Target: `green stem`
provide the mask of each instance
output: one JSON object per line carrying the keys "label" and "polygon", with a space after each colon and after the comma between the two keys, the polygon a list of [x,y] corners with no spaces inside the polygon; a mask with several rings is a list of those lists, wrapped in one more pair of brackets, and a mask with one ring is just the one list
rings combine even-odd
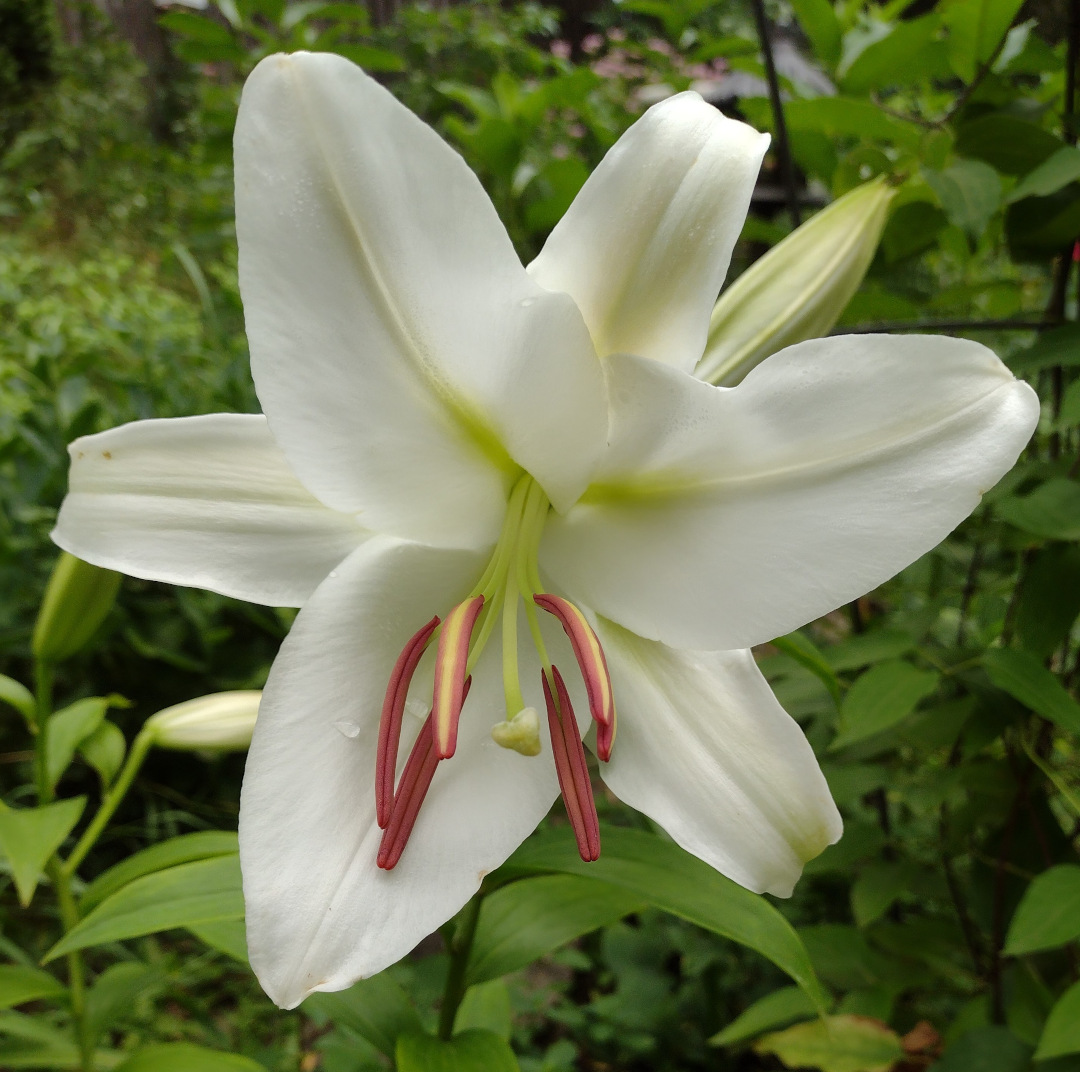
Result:
{"label": "green stem", "polygon": [[144,729],[135,739],[120,774],[104,797],[93,819],[83,833],[74,849],[60,867],[66,880],[70,878],[93,846],[124,797],[153,744],[153,734]]}
{"label": "green stem", "polygon": [[35,741],[35,777],[39,804],[48,804],[53,798],[53,792],[49,780],[47,755],[48,733],[48,724],[52,711],[53,668],[50,663],[40,660],[35,663],[36,734]]}
{"label": "green stem", "polygon": [[448,1042],[453,1036],[456,1016],[467,989],[466,972],[477,927],[483,896],[478,893],[462,910],[450,947],[450,960],[441,1009],[438,1034],[441,1039]]}
{"label": "green stem", "polygon": [[[66,957],[71,1008],[75,1026],[75,1033],[80,1055],[80,1067],[83,1072],[94,1072],[93,1049],[86,1030],[86,988],[84,968],[80,951],[68,953]],[[56,892],[64,934],[69,932],[79,923],[79,913],[71,890],[70,875],[55,855],[45,868]]]}

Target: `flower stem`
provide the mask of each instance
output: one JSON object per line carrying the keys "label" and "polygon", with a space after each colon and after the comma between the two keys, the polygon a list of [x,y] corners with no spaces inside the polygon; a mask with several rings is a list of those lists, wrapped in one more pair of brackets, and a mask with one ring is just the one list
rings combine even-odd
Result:
{"label": "flower stem", "polygon": [[65,879],[70,878],[93,846],[126,794],[153,743],[153,733],[144,729],[135,739],[122,769],[116,780],[104,797],[93,819],[80,838],[72,852],[60,867]]}
{"label": "flower stem", "polygon": [[[93,1072],[94,1066],[92,1043],[86,1032],[86,988],[84,968],[80,951],[67,953],[66,960],[71,1008],[77,1045],[80,1053],[80,1069],[84,1072]],[[71,889],[70,876],[55,855],[47,865],[46,870],[56,892],[63,930],[65,935],[76,926],[80,918]]]}
{"label": "flower stem", "polygon": [[453,1036],[456,1016],[467,989],[466,972],[477,927],[483,895],[478,893],[465,907],[460,914],[453,938],[449,944],[450,961],[440,1013],[438,1034],[441,1039],[448,1042]]}
{"label": "flower stem", "polygon": [[35,777],[39,805],[50,803],[54,795],[49,780],[47,751],[48,735],[48,724],[52,711],[53,668],[50,663],[38,659],[34,666],[36,711],[35,764]]}

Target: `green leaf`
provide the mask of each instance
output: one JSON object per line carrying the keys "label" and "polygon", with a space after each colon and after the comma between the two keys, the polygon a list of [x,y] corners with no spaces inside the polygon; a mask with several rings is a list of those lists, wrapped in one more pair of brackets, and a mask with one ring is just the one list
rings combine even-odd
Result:
{"label": "green leaf", "polygon": [[190,926],[188,930],[208,946],[223,953],[244,964],[248,963],[246,936],[246,926],[244,918],[206,922]]}
{"label": "green leaf", "polygon": [[774,1054],[790,1068],[813,1068],[828,1072],[885,1072],[904,1055],[899,1037],[887,1026],[866,1018],[847,1015],[838,1015],[795,1025],[762,1038],[752,1047],[758,1054]]}
{"label": "green leaf", "polygon": [[494,1033],[474,1029],[454,1036],[450,1041],[444,1041],[426,1034],[403,1035],[398,1041],[396,1051],[397,1072],[518,1072],[519,1068],[517,1061],[507,1042]]}
{"label": "green leaf", "polygon": [[42,970],[22,965],[0,965],[0,1009],[4,1010],[23,1003],[44,998],[57,998],[66,993],[66,989],[62,983],[51,974]]}
{"label": "green leaf", "polygon": [[1016,615],[1016,632],[1023,649],[1040,658],[1048,658],[1067,636],[1080,611],[1080,546],[1056,544],[1041,548],[1033,557],[1024,575]]}
{"label": "green leaf", "polygon": [[888,115],[870,101],[856,98],[836,97],[822,97],[809,100],[792,100],[785,105],[785,117],[789,126],[796,130],[817,130],[832,136],[845,135],[867,140],[879,140],[916,149],[922,137],[922,131],[915,125]]}
{"label": "green leaf", "polygon": [[51,715],[48,720],[46,762],[50,787],[54,788],[72,760],[80,744],[99,728],[109,706],[109,698],[94,697],[81,700]]}
{"label": "green leaf", "polygon": [[105,1030],[109,1029],[125,1015],[131,1013],[133,1005],[141,995],[148,993],[163,980],[160,972],[140,962],[123,962],[109,966],[98,977],[86,996],[86,1032],[91,1044],[95,1044]]}
{"label": "green leaf", "polygon": [[1007,955],[1017,956],[1064,945],[1080,936],[1080,865],[1063,864],[1051,868],[1036,877],[1029,886],[1015,912],[1009,926],[1004,950]]}
{"label": "green leaf", "polygon": [[880,919],[904,891],[911,889],[913,881],[920,873],[918,866],[909,862],[883,862],[865,867],[852,886],[850,894],[852,914],[858,927],[863,928]]}
{"label": "green leaf", "polygon": [[1080,981],[1067,989],[1051,1010],[1042,1032],[1034,1058],[1038,1061],[1069,1054],[1080,1053]]}
{"label": "green leaf", "polygon": [[841,685],[825,654],[799,630],[786,636],[774,639],[772,645],[809,671],[823,683],[836,703],[840,703]]}
{"label": "green leaf", "polygon": [[949,28],[949,56],[954,70],[961,79],[968,83],[973,81],[981,67],[992,59],[1024,0],[964,0],[947,8],[944,18]]}
{"label": "green leaf", "polygon": [[730,1046],[747,1040],[796,1020],[803,1020],[816,1016],[817,1012],[814,1005],[803,991],[796,987],[786,987],[769,994],[755,1002],[725,1028],[708,1040],[710,1045]]}
{"label": "green leaf", "polygon": [[1030,196],[1046,196],[1055,192],[1080,177],[1080,150],[1066,144],[1022,179],[1008,196],[1008,202],[1014,202]]}
{"label": "green leaf", "polygon": [[1070,323],[1041,333],[1032,345],[1009,359],[1009,367],[1015,374],[1026,376],[1050,367],[1057,366],[1071,367],[1080,365],[1080,324]]}
{"label": "green leaf", "polygon": [[8,858],[20,903],[25,907],[29,905],[46,863],[78,822],[86,802],[83,796],[35,808],[12,809],[0,803],[0,848]]}
{"label": "green leaf", "polygon": [[456,1015],[454,1028],[456,1035],[473,1028],[489,1031],[510,1042],[512,1028],[512,1013],[509,991],[504,981],[498,978],[469,987]]}
{"label": "green leaf", "polygon": [[822,650],[823,656],[835,672],[843,672],[856,669],[889,659],[895,659],[912,651],[916,645],[915,637],[903,630],[886,628],[850,636]]}
{"label": "green leaf", "polygon": [[828,1001],[800,938],[788,922],[767,900],[742,888],[673,843],[641,831],[605,826],[601,832],[602,853],[599,861],[584,863],[565,830],[545,830],[529,839],[498,872],[499,876],[552,871],[575,874],[609,883],[648,900],[655,907],[758,951],[790,975],[821,1009]]}
{"label": "green leaf", "polygon": [[145,875],[191,861],[234,855],[239,851],[236,833],[224,831],[206,831],[182,835],[154,845],[127,858],[101,874],[86,888],[80,900],[80,912],[84,915],[92,908],[131,882]]}
{"label": "green leaf", "polygon": [[1008,497],[994,504],[996,511],[1002,519],[1024,531],[1043,538],[1070,541],[1080,539],[1080,484],[1066,478],[1057,478],[1046,482],[1024,497]]}
{"label": "green leaf", "polygon": [[175,32],[190,40],[206,43],[221,44],[232,44],[233,36],[229,29],[216,21],[193,12],[173,10],[161,16],[158,20],[159,25]]}
{"label": "green leaf", "polygon": [[[7,1072],[19,1069],[62,1069],[76,1072],[84,1067],[78,1049],[69,1031],[60,1030],[39,1016],[31,1016],[10,1011],[0,1013],[0,1067]],[[95,1068],[115,1068],[117,1061],[114,1051],[98,1051],[95,1055]]]}
{"label": "green leaf", "polygon": [[1000,177],[994,169],[982,161],[962,159],[943,171],[924,169],[923,175],[927,183],[935,192],[949,221],[976,238],[984,231],[990,219],[1002,204],[1002,185]]}
{"label": "green leaf", "polygon": [[245,1057],[224,1053],[188,1043],[165,1043],[148,1045],[141,1048],[116,1068],[114,1072],[266,1072],[265,1066]]}
{"label": "green leaf", "polygon": [[23,685],[13,678],[0,674],[0,701],[8,704],[15,708],[21,713],[28,724],[34,724],[36,716],[36,704],[33,694]]}
{"label": "green leaf", "polygon": [[305,1001],[305,1008],[319,1011],[338,1025],[352,1030],[390,1058],[394,1058],[398,1037],[422,1032],[422,1025],[417,1011],[402,988],[385,972],[354,984],[346,991],[313,994]]}
{"label": "green leaf", "polygon": [[1080,735],[1080,706],[1068,693],[1053,674],[1040,663],[1038,659],[1029,653],[1013,649],[999,648],[989,650],[983,654],[983,665],[994,685],[1006,692],[1027,707],[1066,731]]}
{"label": "green leaf", "polygon": [[880,663],[863,673],[851,686],[841,706],[841,732],[829,747],[834,751],[871,737],[894,726],[912,713],[919,702],[935,691],[939,676],[934,672],[920,670],[900,660]]}
{"label": "green leaf", "polygon": [[961,124],[957,130],[956,151],[962,156],[983,160],[1001,173],[1016,176],[1025,175],[1037,167],[1064,145],[1060,139],[1036,124],[1019,118],[1006,112],[994,112]]}
{"label": "green leaf", "polygon": [[1067,387],[1063,395],[1057,423],[1058,429],[1064,430],[1080,425],[1080,380],[1076,380]]}
{"label": "green leaf", "polygon": [[471,985],[494,979],[524,967],[567,942],[645,907],[649,901],[640,895],[595,879],[569,874],[555,874],[520,880],[495,891],[482,904],[475,939],[466,974],[467,983]]}
{"label": "green leaf", "polygon": [[79,754],[99,775],[104,789],[109,787],[123,764],[127,746],[123,732],[112,722],[105,720],[88,736],[78,746]]}
{"label": "green leaf", "polygon": [[137,937],[164,930],[217,920],[242,918],[244,909],[238,856],[222,856],[179,865],[135,879],[99,904],[46,954],[45,961],[82,948]]}
{"label": "green leaf", "polygon": [[1006,1028],[999,1026],[985,1026],[966,1032],[949,1045],[943,1057],[933,1066],[934,1072],[1026,1072],[1030,1067],[1031,1047],[1026,1045]]}
{"label": "green leaf", "polygon": [[910,85],[927,77],[931,69],[926,60],[932,60],[933,52],[930,46],[939,26],[939,19],[933,15],[896,23],[887,34],[860,51],[847,68],[839,75],[842,91],[855,95],[891,86]]}
{"label": "green leaf", "polygon": [[808,38],[817,57],[827,68],[834,69],[840,58],[841,52],[841,27],[832,4],[827,0],[792,0],[791,6],[800,25]]}

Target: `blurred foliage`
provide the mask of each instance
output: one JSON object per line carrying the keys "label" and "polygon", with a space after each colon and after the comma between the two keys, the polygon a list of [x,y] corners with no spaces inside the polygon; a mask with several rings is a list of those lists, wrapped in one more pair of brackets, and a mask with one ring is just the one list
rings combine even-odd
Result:
{"label": "blurred foliage", "polygon": [[[805,726],[847,821],[845,838],[812,864],[785,913],[798,929],[834,1004],[822,1023],[777,968],[744,949],[650,907],[596,930],[466,999],[474,1026],[506,1029],[525,1072],[778,1068],[1069,1072],[1080,1067],[1077,991],[1080,921],[1080,709],[1074,697],[1080,673],[1079,337],[1074,243],[1080,235],[1080,160],[1063,19],[1049,6],[1009,0],[790,0],[769,6],[802,215],[881,174],[897,189],[879,253],[842,319],[846,326],[966,330],[1041,389],[1044,424],[1020,464],[943,545],[872,595],[761,652],[761,666],[786,708]],[[730,112],[777,134],[749,5],[697,0],[635,0],[597,5],[586,33],[568,32],[573,20],[534,4],[406,5],[377,26],[362,4],[219,0],[203,11],[175,4],[160,16],[179,64],[170,89],[181,106],[166,140],[153,136],[147,71],[96,8],[81,12],[82,40],[65,45],[46,3],[0,0],[0,591],[0,671],[32,688],[31,630],[56,552],[47,536],[65,487],[67,442],[131,419],[258,408],[247,371],[232,230],[230,137],[242,80],[260,57],[280,49],[335,50],[364,65],[455,145],[482,178],[524,259],[531,258],[598,160],[647,103],[693,85]],[[268,1068],[359,1072],[388,1066],[362,1025],[363,985],[334,1006],[310,1001],[299,1014],[273,1011],[223,933],[170,931],[92,949],[87,964],[113,1005],[102,1042],[115,1052],[158,1039],[242,1054]],[[90,742],[106,722],[130,739],[153,710],[217,689],[259,687],[292,615],[128,578],[89,647],[54,669],[61,698],[126,696],[90,713],[59,791],[97,799],[114,776]],[[241,762],[153,755],[83,870],[92,877],[139,848],[235,824]],[[792,229],[777,136],[734,265],[736,273]],[[0,903],[2,968],[33,969],[56,933],[52,910],[40,899],[21,913],[9,888]],[[19,690],[3,679],[0,765],[8,805],[31,804]],[[51,1047],[67,1013],[40,1002],[0,1014],[1,1067],[18,1048]],[[390,970],[425,1018],[441,993],[447,958],[435,946]],[[643,822],[607,799],[603,817],[623,825]],[[58,1058],[10,1067],[75,1067]]]}

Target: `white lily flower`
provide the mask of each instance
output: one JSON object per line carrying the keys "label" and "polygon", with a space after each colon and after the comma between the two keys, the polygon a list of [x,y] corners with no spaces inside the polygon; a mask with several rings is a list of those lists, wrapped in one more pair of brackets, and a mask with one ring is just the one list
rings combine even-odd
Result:
{"label": "white lily flower", "polygon": [[606,784],[693,853],[750,889],[788,895],[804,863],[840,836],[840,819],[805,737],[773,697],[747,648],[801,625],[881,583],[941,540],[1010,466],[1034,429],[1038,400],[988,350],[971,342],[925,337],[846,337],[799,344],[766,360],[731,390],[692,378],[768,139],[685,93],[654,106],[609,153],[526,272],[479,183],[457,154],[358,68],[331,54],[264,59],[245,86],[235,139],[241,281],[255,382],[265,414],[140,422],[73,443],[70,491],[54,534],[61,547],[102,566],[273,604],[303,605],[265,687],[243,787],[240,833],[250,960],[269,995],[283,1007],[383,969],[458,910],[547,813],[561,786],[583,857],[601,850],[574,709],[597,720],[596,748]]}

